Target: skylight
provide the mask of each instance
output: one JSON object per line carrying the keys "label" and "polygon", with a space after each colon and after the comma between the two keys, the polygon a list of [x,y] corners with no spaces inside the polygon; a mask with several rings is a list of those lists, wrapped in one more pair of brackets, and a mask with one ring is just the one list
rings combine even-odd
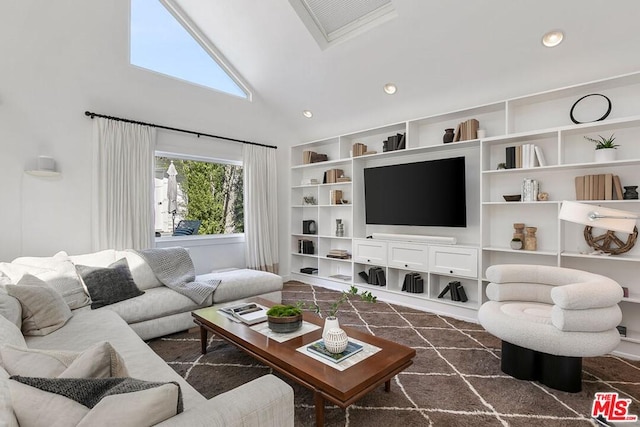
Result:
{"label": "skylight", "polygon": [[241,87],[238,80],[231,77],[229,67],[221,66],[220,55],[205,37],[199,35],[196,28],[187,21],[183,14],[178,14],[179,10],[175,9],[176,15],[172,14],[159,0],[131,0],[130,64],[240,97],[249,98],[249,92]]}

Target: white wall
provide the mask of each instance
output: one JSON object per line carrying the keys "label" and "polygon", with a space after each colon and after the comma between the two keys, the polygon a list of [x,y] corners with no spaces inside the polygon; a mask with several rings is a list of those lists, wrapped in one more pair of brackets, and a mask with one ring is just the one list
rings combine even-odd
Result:
{"label": "white wall", "polygon": [[[62,249],[74,254],[90,251],[91,121],[83,115],[85,110],[286,147],[292,138],[257,93],[250,102],[159,75],[128,65],[129,1],[61,0],[51,1],[23,0],[15,2],[5,1],[0,3],[0,135],[0,225],[0,261],[7,261],[21,255],[51,255]],[[30,168],[38,155],[54,156],[62,177],[51,181],[26,175],[22,171]],[[209,154],[208,149],[216,140],[201,138],[194,143]]]}

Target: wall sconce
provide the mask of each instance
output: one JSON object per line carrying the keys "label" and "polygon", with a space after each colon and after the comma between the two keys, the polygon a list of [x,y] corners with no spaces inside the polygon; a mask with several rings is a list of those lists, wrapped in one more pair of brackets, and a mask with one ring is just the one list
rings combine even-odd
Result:
{"label": "wall sconce", "polygon": [[45,177],[56,177],[60,175],[60,172],[56,170],[56,164],[55,160],[51,157],[47,156],[39,156],[37,159],[37,169],[32,169],[24,171],[27,173],[34,176]]}

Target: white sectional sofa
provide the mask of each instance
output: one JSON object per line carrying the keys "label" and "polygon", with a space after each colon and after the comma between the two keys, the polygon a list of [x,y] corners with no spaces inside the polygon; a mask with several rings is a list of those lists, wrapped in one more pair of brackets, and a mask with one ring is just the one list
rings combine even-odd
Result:
{"label": "white sectional sofa", "polygon": [[[144,261],[134,252],[109,250],[91,254],[71,256],[62,253],[46,258],[19,258],[10,263],[0,263],[0,284],[17,283],[16,276],[22,271],[46,281],[46,287],[56,289],[63,307],[73,307],[62,327],[44,335],[22,335],[20,328],[26,311],[32,310],[10,294],[15,287],[0,288],[0,425],[17,426],[20,418],[11,396],[15,381],[9,379],[8,359],[2,360],[3,349],[19,349],[76,352],[85,352],[104,341],[108,342],[122,359],[129,377],[152,382],[176,382],[180,387],[184,411],[158,424],[164,426],[293,426],[293,392],[290,386],[272,375],[267,375],[208,400],[201,395],[149,348],[143,340],[183,330],[192,327],[191,311],[202,306],[221,304],[256,295],[280,301],[282,280],[279,276],[250,270],[235,270],[209,274],[205,278],[218,278],[221,282],[211,298],[198,306],[189,299],[160,284]],[[108,266],[122,256],[128,260],[133,280],[145,294],[96,309],[89,308],[84,288],[74,288],[71,266],[78,265]],[[54,412],[47,414],[47,425],[65,425],[65,414]],[[113,425],[114,419],[105,418],[101,425]],[[111,414],[115,417],[122,411],[116,410]]]}

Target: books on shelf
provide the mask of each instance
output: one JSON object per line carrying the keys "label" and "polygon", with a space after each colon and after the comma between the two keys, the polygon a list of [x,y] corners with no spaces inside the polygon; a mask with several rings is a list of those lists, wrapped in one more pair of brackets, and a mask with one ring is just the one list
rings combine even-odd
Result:
{"label": "books on shelf", "polygon": [[330,204],[333,205],[342,204],[343,197],[343,193],[342,190],[337,190],[333,189],[331,190],[330,191]]}
{"label": "books on shelf", "polygon": [[623,200],[623,192],[619,176],[609,173],[604,174],[599,174],[580,176],[574,177],[575,185],[575,192],[576,200]]}
{"label": "books on shelf", "polygon": [[344,174],[342,169],[331,169],[326,171],[325,170],[323,183],[334,183],[338,182],[338,178],[343,177]]}
{"label": "books on shelf", "polygon": [[328,258],[345,259],[349,259],[350,257],[350,253],[349,255],[348,250],[340,249],[330,249],[329,253],[326,255]]}
{"label": "books on shelf", "polygon": [[541,147],[534,144],[521,144],[523,145],[505,147],[505,161],[506,169],[521,168],[532,168],[538,166],[547,166],[547,162]]}
{"label": "books on shelf", "polygon": [[424,293],[424,280],[419,273],[413,272],[411,273],[407,273],[404,278],[403,285],[401,290],[405,292],[412,293]]}
{"label": "books on shelf", "polygon": [[300,273],[307,274],[317,274],[318,272],[318,268],[312,267],[304,267],[300,269]]}
{"label": "books on shelf", "polygon": [[251,325],[263,322],[267,320],[267,308],[261,305],[254,303],[243,303],[243,304],[220,308],[220,311],[246,324]]}
{"label": "books on shelf", "polygon": [[363,350],[363,346],[354,342],[350,341],[348,342],[347,347],[342,353],[332,353],[327,350],[322,340],[320,340],[315,342],[308,345],[307,350],[312,353],[334,362],[338,363]]}
{"label": "books on shelf", "polygon": [[454,138],[454,142],[477,139],[477,131],[479,127],[479,121],[476,119],[469,119],[468,121],[462,122],[458,125],[456,129]]}
{"label": "books on shelf", "polygon": [[450,281],[440,293],[437,298],[442,298],[448,293],[450,293],[451,301],[467,302],[468,298],[464,289],[464,288],[459,281]]}
{"label": "books on shelf", "polygon": [[326,161],[328,160],[328,156],[325,154],[316,153],[316,152],[310,150],[307,150],[303,151],[303,164],[307,164],[319,162]]}
{"label": "books on shelf", "polygon": [[368,284],[379,286],[386,286],[386,278],[384,269],[380,267],[370,267],[368,274]]}
{"label": "books on shelf", "polygon": [[367,145],[360,143],[354,143],[352,147],[352,157],[358,157],[364,155],[367,151]]}

